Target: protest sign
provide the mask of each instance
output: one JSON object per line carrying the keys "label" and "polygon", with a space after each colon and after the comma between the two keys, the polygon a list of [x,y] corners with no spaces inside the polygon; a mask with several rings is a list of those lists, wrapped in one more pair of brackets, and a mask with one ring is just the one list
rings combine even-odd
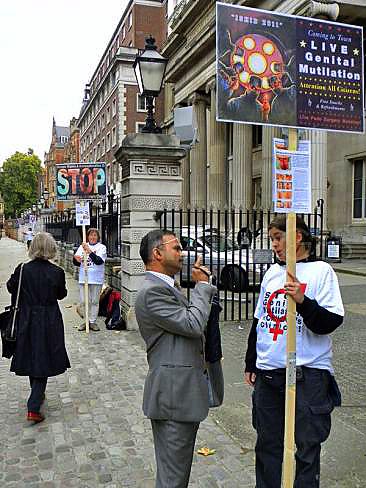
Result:
{"label": "protest sign", "polygon": [[363,27],[281,14],[222,3],[217,3],[217,120],[224,121],[292,127],[312,128],[359,133],[364,133],[363,44]]}

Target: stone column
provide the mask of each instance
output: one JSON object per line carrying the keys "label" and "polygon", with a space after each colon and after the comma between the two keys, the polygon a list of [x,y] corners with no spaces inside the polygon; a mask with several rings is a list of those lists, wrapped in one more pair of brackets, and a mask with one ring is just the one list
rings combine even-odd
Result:
{"label": "stone column", "polygon": [[193,147],[190,154],[190,174],[191,205],[194,209],[196,207],[200,209],[206,208],[207,196],[207,178],[206,174],[207,158],[207,145],[206,114],[207,100],[205,96],[196,93],[191,99],[194,109],[196,119],[198,135],[198,141]]}
{"label": "stone column", "polygon": [[232,168],[233,172],[233,206],[237,209],[240,205],[245,209],[249,209],[253,206],[252,183],[252,176],[253,172],[252,163],[252,125],[233,123],[233,164]]}
{"label": "stone column", "polygon": [[144,265],[139,255],[139,248],[142,237],[151,230],[160,227],[159,212],[165,208],[178,210],[182,203],[182,191],[181,160],[185,155],[185,150],[180,147],[179,139],[175,136],[156,134],[148,134],[139,133],[126,136],[115,155],[118,162],[122,166],[121,221],[121,311],[129,330],[137,329],[134,307],[136,296],[144,277]]}
{"label": "stone column", "polygon": [[261,183],[262,187],[262,207],[265,209],[272,209],[272,142],[274,137],[280,137],[280,129],[275,127],[267,126],[263,128],[262,155],[263,160],[262,171]]}
{"label": "stone column", "polygon": [[327,220],[326,216],[327,202],[327,131],[320,131],[310,130],[305,132],[304,139],[311,141],[311,175],[312,197],[312,210],[317,206],[317,200],[322,198],[324,201],[324,226],[326,227]]}
{"label": "stone column", "polygon": [[220,209],[222,210],[227,203],[227,193],[226,189],[227,185],[226,176],[227,152],[226,149],[226,123],[216,121],[216,91],[215,82],[211,82],[207,87],[210,92],[211,99],[210,120],[209,129],[210,131],[209,136],[208,159],[209,166],[208,173],[208,206],[212,206],[215,210]]}
{"label": "stone column", "polygon": [[190,197],[190,153],[188,150],[186,156],[182,159],[181,163],[182,183],[182,208],[187,208],[187,205],[190,205],[191,202]]}

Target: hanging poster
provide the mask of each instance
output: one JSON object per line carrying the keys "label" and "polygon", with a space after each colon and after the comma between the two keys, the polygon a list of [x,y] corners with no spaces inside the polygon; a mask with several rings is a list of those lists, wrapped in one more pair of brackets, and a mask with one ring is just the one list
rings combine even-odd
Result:
{"label": "hanging poster", "polygon": [[364,133],[363,46],[363,27],[281,14],[222,3],[217,3],[217,120],[235,122],[339,131]]}
{"label": "hanging poster", "polygon": [[273,183],[272,183],[274,210],[275,212],[284,213],[294,212],[299,213],[311,213],[311,148],[310,141],[306,140],[299,141],[298,150],[294,151],[289,151],[284,139],[273,138]]}

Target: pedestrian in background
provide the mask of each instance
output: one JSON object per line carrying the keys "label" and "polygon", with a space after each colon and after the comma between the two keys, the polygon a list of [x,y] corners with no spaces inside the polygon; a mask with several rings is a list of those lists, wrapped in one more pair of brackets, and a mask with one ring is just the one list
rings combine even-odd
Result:
{"label": "pedestrian in background", "polygon": [[30,227],[22,234],[24,234],[24,238],[26,242],[27,247],[28,251],[33,238],[33,232],[31,227]]}
{"label": "pedestrian in background", "polygon": [[[31,391],[27,404],[28,410],[27,420],[38,423],[44,420],[44,415],[39,411],[44,400],[48,377],[54,376],[64,373],[70,364],[65,346],[63,319],[57,302],[67,295],[64,270],[49,261],[55,257],[57,249],[55,240],[49,233],[41,232],[36,235],[32,241],[29,250],[29,256],[31,260],[23,265],[19,303],[19,317],[15,352],[12,359],[10,370],[19,376],[29,376]],[[15,304],[21,265],[19,264],[7,283],[7,288],[12,297],[12,304]]]}
{"label": "pedestrian in background", "polygon": [[257,432],[256,453],[256,488],[280,488],[283,457],[286,377],[287,294],[296,301],[296,412],[295,425],[296,459],[296,476],[294,488],[318,488],[320,476],[320,457],[321,445],[329,436],[331,425],[331,413],[334,407],[340,405],[340,394],[335,380],[332,364],[332,342],[329,334],[342,324],[344,312],[337,276],[329,264],[314,260],[311,254],[313,239],[303,219],[296,217],[296,275],[286,279],[286,215],[282,215],[274,219],[269,227],[269,233],[278,262],[270,267],[264,276],[249,338],[245,361],[245,382],[254,387],[253,398],[253,425]]}
{"label": "pedestrian in background", "polygon": [[174,275],[182,269],[183,261],[181,243],[172,231],[152,230],[141,240],[140,255],[145,265],[146,277],[136,299],[135,312],[140,331],[146,345],[149,370],[145,383],[143,401],[143,412],[151,421],[154,440],[157,469],[155,488],[184,488],[188,486],[196,436],[199,424],[208,415],[209,401],[208,382],[205,372],[204,347],[204,333],[210,313],[212,300],[217,290],[210,283],[209,271],[196,262],[192,274],[192,279],[196,284],[189,301],[175,286]]}
{"label": "pedestrian in background", "polygon": [[[107,256],[107,251],[105,246],[100,241],[100,234],[97,228],[89,228],[86,235],[87,241],[82,243],[77,250],[74,256],[73,261],[75,265],[80,267],[79,272],[80,306],[85,312],[85,298],[84,293],[85,271],[83,261],[85,252],[87,255],[87,269],[89,316],[89,325],[91,330],[96,331],[100,330],[96,322],[98,314],[100,293],[104,282],[105,261]],[[82,323],[77,330],[82,331],[86,331],[86,323]]]}

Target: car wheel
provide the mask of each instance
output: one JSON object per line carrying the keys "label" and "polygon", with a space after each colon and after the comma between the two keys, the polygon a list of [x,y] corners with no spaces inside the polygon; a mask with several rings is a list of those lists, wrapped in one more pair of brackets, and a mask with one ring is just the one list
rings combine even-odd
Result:
{"label": "car wheel", "polygon": [[248,275],[246,271],[242,267],[235,265],[229,265],[222,269],[220,277],[219,287],[220,289],[238,293],[244,293],[248,288],[249,284]]}

